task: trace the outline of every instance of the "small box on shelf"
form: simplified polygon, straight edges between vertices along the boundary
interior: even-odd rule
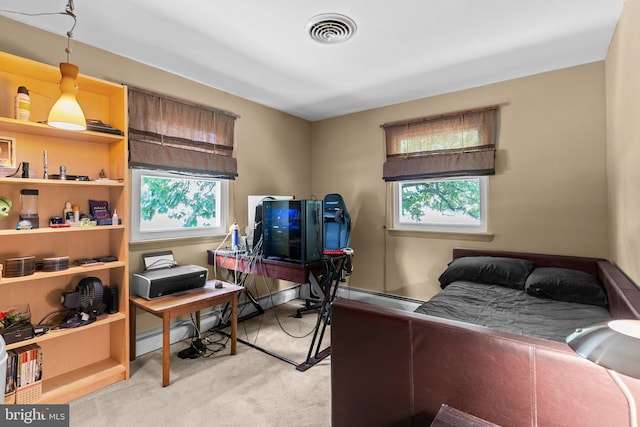
[[[1,334],[6,345],[29,339],[33,337],[33,327],[30,321],[31,317],[30,309],[28,304],[18,307],[10,307],[0,308],[0,336]]]
[[[29,404],[38,402],[40,400],[42,393],[42,381],[38,381],[38,382],[22,388],[18,389],[15,393],[15,404]]]

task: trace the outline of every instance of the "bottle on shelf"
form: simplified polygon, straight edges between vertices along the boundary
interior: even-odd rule
[[[30,120],[30,98],[29,93],[26,87],[20,86],[17,91],[14,102],[14,119],[28,121]]]
[[[112,225],[119,225],[119,219],[117,214],[117,210],[115,208],[112,217]]]
[[[71,204],[69,201],[67,201],[63,210],[63,220],[65,223],[72,220],[73,218],[73,212]]]
[[[73,214],[73,220],[76,224],[79,223],[80,219],[80,212],[79,207],[78,205],[74,205],[72,206]]]

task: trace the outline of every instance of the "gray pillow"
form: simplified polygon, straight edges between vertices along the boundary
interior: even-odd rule
[[[525,287],[527,294],[543,298],[549,298],[560,301],[573,302],[595,305],[606,307],[608,304],[606,292],[600,281],[592,275],[583,271],[574,269],[555,267],[538,267],[529,276],[526,281]]]
[[[469,281],[479,283],[498,285],[516,289],[524,289],[525,282],[528,276],[535,267],[535,262],[517,258],[485,256],[475,256],[473,257],[463,257],[453,260],[439,278],[440,284],[443,289],[452,282],[457,281]]]

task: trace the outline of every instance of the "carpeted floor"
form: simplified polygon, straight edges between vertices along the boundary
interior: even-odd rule
[[[236,355],[231,356],[229,343],[222,351],[211,356],[194,359],[182,359],[176,354],[189,346],[191,339],[171,345],[171,384],[167,388],[161,385],[162,366],[160,349],[140,356],[131,365],[131,379],[107,387],[70,403],[70,427],[92,426],[126,427],[199,426],[249,426],[253,427],[272,426],[330,426],[330,357],[304,372],[298,371],[293,365],[239,342]],[[264,314],[238,324],[238,338],[278,354],[294,362],[303,362],[306,358],[312,338],[312,331],[317,319],[317,313],[306,313],[302,319],[294,318],[295,310],[302,306],[302,301],[296,300],[269,310]],[[328,327],[321,348],[328,346],[330,333]]]

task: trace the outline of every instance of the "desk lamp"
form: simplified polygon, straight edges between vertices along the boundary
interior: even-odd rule
[[[637,427],[637,413],[635,401],[630,391],[618,375],[619,373],[636,378],[640,378],[640,320],[613,320],[606,322],[598,323],[585,328],[580,328],[566,338],[566,343],[579,355],[605,368],[608,373],[626,397],[629,411],[629,426]]]

